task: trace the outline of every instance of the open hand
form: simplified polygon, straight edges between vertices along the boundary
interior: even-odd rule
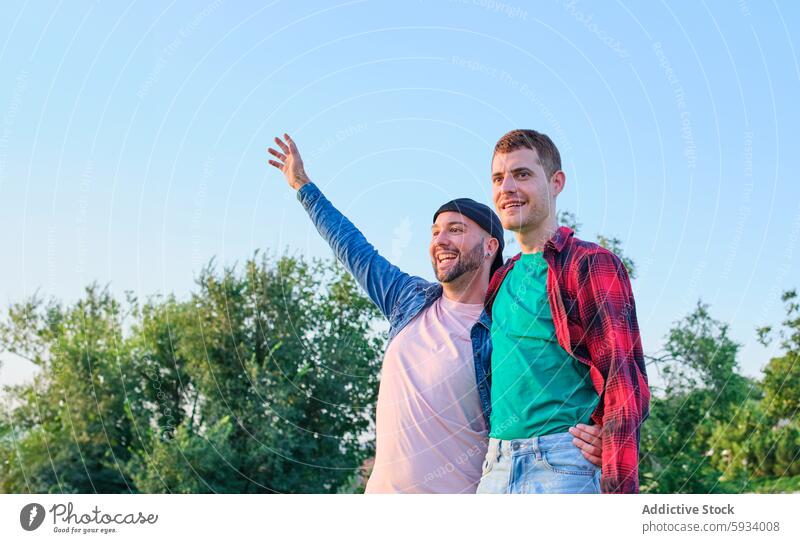
[[[289,184],[293,189],[297,190],[304,185],[311,182],[304,170],[302,159],[296,145],[289,135],[284,133],[283,137],[285,141],[283,141],[277,136],[274,140],[280,149],[280,151],[273,148],[268,148],[268,152],[278,160],[269,159],[269,164],[282,171]]]

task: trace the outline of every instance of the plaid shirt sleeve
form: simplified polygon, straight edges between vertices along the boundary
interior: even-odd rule
[[[577,305],[584,332],[583,342],[589,352],[593,366],[603,375],[604,387],[597,413],[602,413],[603,430],[602,441],[602,468],[601,489],[603,493],[638,493],[638,463],[639,427],[646,417],[649,406],[649,391],[633,295],[627,272],[620,259],[610,252],[601,249],[584,255],[577,261]]]

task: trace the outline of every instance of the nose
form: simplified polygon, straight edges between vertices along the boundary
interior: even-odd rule
[[[503,178],[500,184],[500,190],[505,193],[512,192],[516,192],[516,182],[511,174],[506,174]]]
[[[436,250],[435,249],[439,247],[445,247],[449,246],[450,242],[448,233],[447,233],[446,229],[437,234],[433,235],[431,242],[432,249]]]

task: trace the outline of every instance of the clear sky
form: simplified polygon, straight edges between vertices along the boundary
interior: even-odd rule
[[[489,167],[493,142],[511,128],[534,128],[549,134],[560,148],[568,181],[558,205],[578,215],[584,237],[617,236],[640,267],[634,287],[646,353],[658,350],[671,323],[685,315],[701,296],[743,346],[741,361],[746,374],[756,375],[774,352],[755,343],[754,327],[782,320],[781,290],[800,286],[800,136],[800,69],[796,50],[800,32],[800,9],[796,1],[602,2],[564,0],[520,3],[485,0],[290,2],[33,2],[3,1],[0,7],[0,308],[36,293],[73,301],[92,280],[143,296],[164,292],[187,295],[200,268],[213,257],[225,265],[244,261],[256,250],[318,256],[330,255],[279,173],[267,165],[265,150],[274,135],[289,131],[302,150],[309,175],[385,255],[407,271],[432,279],[427,249],[432,212],[444,201],[465,195],[490,204]],[[5,356],[0,382],[13,382],[31,373],[24,362]]]

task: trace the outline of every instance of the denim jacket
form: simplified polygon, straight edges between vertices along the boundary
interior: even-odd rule
[[[352,275],[389,322],[389,343],[415,317],[443,295],[443,290],[441,285],[404,272],[380,255],[357,228],[342,214],[336,209],[315,184],[309,182],[298,190],[297,196],[319,232],[332,249],[336,257]],[[471,330],[471,336],[476,382],[483,413],[488,427],[491,409],[490,398],[490,362],[491,348],[490,333],[491,321],[484,310]]]

